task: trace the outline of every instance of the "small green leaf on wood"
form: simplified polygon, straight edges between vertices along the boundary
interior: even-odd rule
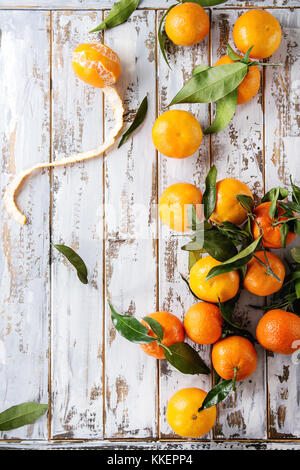
[[[6,431],[18,428],[26,425],[31,424],[47,412],[48,408],[48,404],[41,404],[33,402],[29,402],[16,405],[11,407],[4,411],[0,413],[0,431]]]
[[[122,0],[115,3],[106,17],[102,23],[98,26],[89,32],[91,33],[112,28],[121,24],[127,21],[127,20],[131,15],[137,8],[139,4],[139,0]]]
[[[66,257],[69,262],[74,266],[77,272],[77,275],[79,279],[83,284],[87,284],[88,283],[87,274],[88,274],[86,265],[85,264],[81,257],[71,248],[65,245],[61,244],[54,244],[53,246],[62,254]]]
[[[148,316],[147,316],[143,318],[144,320],[149,326],[153,332],[159,339],[161,342],[163,339],[164,335],[164,331],[160,323],[153,318]]]
[[[236,89],[245,77],[248,70],[248,65],[239,62],[222,65],[215,67],[209,68],[193,76],[174,97],[169,106],[180,103],[208,103],[217,101]]]
[[[165,50],[165,38],[163,28],[164,21],[166,17],[170,10],[176,6],[176,4],[172,4],[163,15],[160,21],[158,29],[158,40],[161,52],[166,63],[171,70],[171,67],[167,58]]]
[[[143,122],[146,116],[148,108],[148,101],[147,96],[146,96],[141,103],[136,114],[134,119],[132,123],[128,129],[123,135],[119,143],[118,148],[119,148],[127,141],[130,136]]]
[[[188,344],[183,342],[178,342],[180,343],[175,343],[169,346],[167,350],[164,350],[165,356],[169,363],[181,372],[187,374],[210,374],[210,369],[206,365],[197,352]]]
[[[143,325],[137,320],[133,317],[129,315],[122,315],[118,314],[110,302],[108,302],[110,307],[111,313],[112,322],[118,332],[125,338],[129,341],[134,343],[145,344],[157,341],[157,338],[148,335],[148,328]]]
[[[216,405],[222,401],[233,391],[234,387],[234,382],[231,378],[231,380],[224,380],[216,385],[209,391],[204,400],[201,407],[200,407],[198,411],[200,412],[211,407]]]
[[[216,102],[216,109],[215,118],[210,127],[205,130],[203,134],[210,134],[219,132],[225,128],[226,128],[229,123],[234,115],[236,110],[238,93],[238,87]]]
[[[205,183],[205,191],[203,195],[203,199],[202,202],[204,206],[204,214],[207,221],[215,209],[216,199],[216,185],[217,173],[217,169],[215,165],[213,165],[210,169],[207,175]]]

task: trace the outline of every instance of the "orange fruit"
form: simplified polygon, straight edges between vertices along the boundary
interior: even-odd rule
[[[279,23],[275,17],[272,14],[265,10],[260,10],[254,9],[248,11],[241,15],[235,23],[233,29],[233,38],[237,48],[245,54],[250,47],[254,46],[250,53],[250,57],[261,59],[271,56],[279,47],[281,39],[281,28]]]
[[[169,110],[158,117],[155,122],[152,131],[152,137],[154,145],[159,152],[168,157],[177,158],[185,158],[196,152],[202,140],[203,136],[202,130],[200,125],[196,118],[189,112],[181,110]]]
[[[171,41],[177,45],[186,46],[190,46],[199,43],[205,38],[209,31],[209,18],[202,6],[192,2],[188,2],[176,6],[170,10],[166,17],[165,24],[165,31],[167,35],[171,40]]]
[[[113,50],[101,43],[93,43],[89,44],[81,44],[73,51],[72,62],[73,70],[78,77],[85,82],[95,87],[101,88],[113,85],[118,79],[121,72],[120,60],[117,54]]]
[[[252,193],[247,185],[236,179],[230,178],[226,178],[216,183],[216,203],[214,211],[211,216],[210,219],[215,222],[220,223],[227,221],[231,222],[237,225],[241,225],[247,218],[247,213],[239,203],[235,195],[247,195],[253,198]]]
[[[266,252],[267,259],[272,270],[280,280],[279,281],[270,273],[265,256],[264,251],[255,252],[255,256],[267,266],[263,266],[258,260],[253,257],[247,265],[247,269],[244,281],[244,287],[250,292],[259,296],[268,296],[278,291],[281,287],[283,283],[285,275],[285,269],[283,263],[277,256],[270,252]]]
[[[237,104],[242,104],[247,102],[253,98],[258,92],[260,87],[261,75],[259,70],[257,66],[250,66],[247,74],[243,80],[238,87],[238,93]],[[235,62],[228,57],[230,56],[225,55],[218,60],[215,64],[215,66],[227,64]]]
[[[182,323],[176,316],[170,313],[164,311],[160,311],[146,315],[157,321],[162,326],[164,333],[162,344],[169,346],[175,343],[182,342],[184,341],[185,335]],[[157,342],[153,342],[146,344],[140,344],[140,346],[145,353],[157,359],[164,359],[165,357],[164,351],[162,347],[157,344]],[[148,336],[156,336],[150,328],[146,321],[142,319],[141,323],[145,326],[149,328]]]
[[[184,328],[186,333],[190,339],[199,344],[213,344],[221,337],[223,320],[219,307],[211,303],[199,302],[189,308],[184,319]]]
[[[248,377],[255,371],[257,363],[257,354],[255,348],[249,340],[240,336],[230,336],[215,343],[212,350],[212,359],[213,367],[220,377],[226,380],[232,379],[234,376],[234,368],[238,368],[237,373],[236,380],[239,381],[246,379]]]
[[[232,271],[228,273],[221,274],[208,280],[205,280],[208,273],[213,267],[222,264],[209,255],[198,260],[191,269],[189,281],[190,287],[196,296],[207,302],[218,303],[218,299],[219,297],[221,302],[225,302],[235,296],[238,293],[240,277],[237,271]]]
[[[260,230],[257,224],[259,225],[262,231],[263,235],[262,241],[264,246],[268,248],[281,248],[281,234],[280,229],[281,225],[272,226],[272,221],[269,214],[269,210],[272,202],[266,202],[261,204],[255,208],[254,212],[256,219],[257,225],[253,220],[252,225],[252,232],[255,239],[259,238],[260,234]],[[285,211],[277,205],[278,211],[278,222],[283,221],[287,219],[287,217],[282,217],[282,215]],[[296,235],[296,234],[292,232],[288,232],[287,239],[287,244],[293,241]],[[276,221],[273,219],[274,223]]]
[[[264,348],[277,353],[286,355],[291,354],[300,348],[300,317],[295,314],[280,309],[276,309],[267,312],[259,321],[256,331],[257,339]]]
[[[213,406],[200,412],[198,410],[201,406],[207,394],[206,392],[198,388],[184,388],[175,393],[168,402],[167,411],[167,421],[175,433],[183,437],[198,438],[208,433],[214,426],[216,419],[216,406]]]
[[[160,198],[159,203],[159,215],[162,222],[173,230],[181,232],[187,231],[190,224],[188,217],[188,208],[190,204],[194,205],[199,221],[202,217],[202,192],[195,186],[188,183],[176,183],[165,189]]]

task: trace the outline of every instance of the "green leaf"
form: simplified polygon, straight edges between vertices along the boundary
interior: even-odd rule
[[[285,223],[280,225],[281,241],[281,246],[286,249],[287,237],[289,230],[288,224]]]
[[[253,50],[254,45],[250,47],[244,56],[241,60],[242,63],[248,64],[250,61],[249,59],[252,48]]]
[[[132,123],[128,129],[123,135],[119,143],[118,148],[120,148],[128,139],[133,132],[141,125],[145,118],[147,113],[148,107],[148,101],[147,96],[146,96],[141,103],[138,110]]]
[[[232,240],[235,245],[235,246],[239,246],[242,242],[242,244],[247,243],[247,246],[250,239],[252,242],[252,236],[253,235],[249,234],[248,230],[244,230],[234,224],[230,222],[226,221],[216,227],[222,232],[222,233]]]
[[[188,220],[190,224],[190,228],[194,231],[201,229],[202,229],[203,225],[203,222],[200,221],[197,216],[196,210],[193,204],[189,204],[189,205],[187,208],[187,210]]]
[[[54,247],[67,258],[70,263],[74,266],[77,271],[77,275],[79,279],[83,284],[87,284],[88,283],[87,274],[88,274],[86,265],[85,264],[81,257],[71,248],[65,245],[61,244],[53,244]]]
[[[296,281],[295,284],[295,290],[297,299],[299,299],[300,297],[300,279]]]
[[[222,263],[221,265],[216,266],[211,269],[206,277],[206,281],[220,274],[226,273],[235,270],[239,269],[245,265],[251,260],[256,249],[260,242],[262,236],[254,241],[244,249],[242,250],[235,256]]]
[[[203,247],[204,240],[201,240],[195,237],[193,237],[193,239],[189,242],[181,247],[182,250],[187,251],[196,251],[204,253],[206,252],[204,248]]]
[[[219,231],[215,226],[210,230],[205,230],[204,235],[204,249],[215,259],[222,262],[228,260],[228,258],[231,258],[237,254],[237,250],[235,246],[231,240],[226,236]]]
[[[189,259],[188,266],[189,272],[193,266],[201,257],[201,250],[197,250],[195,251],[189,251]]]
[[[228,43],[226,46],[227,49],[227,53],[230,59],[234,61],[240,61],[241,59],[241,58],[238,54],[237,55]]]
[[[293,259],[296,263],[300,263],[300,247],[293,247],[291,250],[291,255]]]
[[[167,10],[162,17],[159,24],[158,31],[158,40],[160,48],[161,51],[164,59],[169,68],[171,69],[171,67],[168,61],[165,51],[165,39],[163,36],[163,23],[166,17],[170,10],[176,6],[176,4],[172,4]]]
[[[300,204],[300,188],[293,183],[291,175],[290,176],[290,180],[293,192],[292,197],[294,202],[296,202],[299,206]]]
[[[21,427],[25,425],[31,424],[47,412],[48,408],[48,404],[41,404],[33,402],[27,402],[13,406],[4,411],[0,413],[0,431],[6,431],[14,429]]]
[[[234,382],[231,378],[231,380],[224,380],[216,385],[209,391],[204,400],[201,407],[199,408],[199,412],[200,412],[213,406],[216,405],[222,401],[233,391],[234,387]]]
[[[217,170],[215,165],[213,165],[210,169],[207,175],[205,183],[205,191],[203,197],[202,203],[204,204],[204,214],[206,219],[208,220],[215,208],[216,200],[216,186]]]
[[[145,344],[157,341],[157,338],[148,335],[148,329],[137,320],[133,317],[128,315],[122,315],[118,314],[110,302],[108,302],[111,310],[111,316],[113,324],[118,332],[125,338],[131,342],[136,343]]]
[[[96,32],[101,30],[105,30],[119,25],[127,21],[127,20],[131,15],[137,8],[139,4],[139,0],[122,0],[115,3],[108,14],[103,22],[94,29],[89,32],[91,33]]]
[[[286,198],[289,194],[289,190],[279,187],[275,187],[268,191],[262,199],[261,201],[262,203],[271,201],[271,202],[275,199],[277,194],[278,194],[278,199],[280,199],[281,200]]]
[[[237,88],[216,102],[216,109],[215,118],[212,124],[204,132],[204,134],[209,134],[216,133],[224,129],[228,125],[232,118],[235,112],[237,103],[238,92],[238,88]]]
[[[227,0],[181,0],[181,3],[192,2],[192,3],[196,3],[204,7],[208,7],[224,3],[226,3]]]
[[[193,76],[174,97],[169,106],[180,103],[208,103],[217,101],[236,89],[245,77],[248,70],[248,66],[240,62],[231,63],[210,68],[199,73]]]
[[[179,342],[167,347],[169,349],[164,350],[165,356],[169,363],[173,365],[177,369],[181,372],[187,374],[210,374],[210,369],[206,365],[197,352],[188,344],[183,342]]]
[[[280,189],[278,186],[275,190],[274,198],[271,203],[269,210],[269,215],[271,219],[272,220],[273,220],[276,214],[277,210],[277,202],[279,197]]]
[[[151,317],[147,316],[143,318],[149,326],[153,332],[159,339],[161,342],[163,339],[164,335],[164,331],[160,323]]]
[[[295,220],[294,223],[294,231],[299,237],[300,235],[300,222],[299,220]]]
[[[252,197],[250,196],[239,194],[240,195],[236,195],[236,198],[239,202],[242,207],[248,212],[252,212],[252,209],[254,205],[254,201]]]
[[[192,72],[192,74],[193,76],[198,74],[208,69],[209,68],[211,68],[208,65],[200,64],[196,66],[195,66]]]

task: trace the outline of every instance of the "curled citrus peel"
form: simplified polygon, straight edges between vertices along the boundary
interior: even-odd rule
[[[79,153],[75,153],[66,158],[53,162],[38,163],[32,167],[21,172],[14,177],[7,187],[4,196],[4,202],[7,212],[19,223],[23,225],[26,223],[26,217],[19,209],[16,203],[16,195],[22,184],[27,177],[36,170],[40,169],[66,165],[75,163],[94,158],[102,154],[112,146],[115,142],[116,138],[120,131],[123,125],[123,111],[124,113],[123,103],[118,93],[114,87],[104,87],[103,92],[107,100],[113,111],[114,115],[115,125],[110,131],[104,142],[97,148],[86,152]]]
[[[91,159],[101,155],[113,145],[123,125],[123,116],[124,110],[123,103],[116,89],[111,85],[117,81],[121,70],[118,56],[109,48],[101,44],[94,43],[92,44],[82,44],[75,49],[72,63],[74,71],[82,80],[91,85],[101,88],[109,105],[113,111],[115,125],[109,132],[107,137],[104,142],[95,149],[85,152],[79,153],[75,153],[70,156],[54,162],[46,162],[38,163],[32,167],[22,171],[14,177],[7,187],[4,196],[4,204],[7,211],[16,221],[22,225],[26,224],[26,216],[21,212],[16,203],[16,196],[24,180],[36,170],[41,169],[67,165]]]

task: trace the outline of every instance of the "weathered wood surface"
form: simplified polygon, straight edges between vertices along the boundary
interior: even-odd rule
[[[296,184],[300,185],[299,156],[300,134],[299,120],[300,102],[300,83],[299,79],[300,61],[300,15],[289,15],[287,11],[275,11],[276,16],[282,26],[283,32],[283,37],[280,48],[274,54],[271,59],[284,65],[279,71],[268,68],[266,74],[265,108],[266,122],[265,133],[266,191],[275,185],[288,186],[290,174]],[[300,369],[292,363],[291,358],[270,353],[268,357],[268,377],[270,438],[286,437],[300,437]],[[299,238],[292,243],[299,246]]]
[[[1,31],[0,70],[1,81],[0,98],[2,117],[0,123],[1,157],[0,183],[1,187],[0,255],[0,370],[1,379],[0,396],[1,409],[5,409],[21,401],[35,401],[48,403],[48,338],[50,295],[49,242],[49,205],[50,189],[48,172],[27,181],[23,188],[20,206],[26,210],[30,224],[21,227],[8,217],[3,205],[3,193],[12,175],[24,168],[32,166],[35,162],[48,161],[50,156],[50,128],[49,124],[50,106],[49,82],[50,78],[50,12],[11,12],[1,11],[0,16]],[[44,416],[40,421],[33,425],[15,430],[8,433],[1,433],[1,438],[48,438],[47,420]]]
[[[284,63],[282,70],[266,68],[261,92],[250,103],[238,107],[237,114],[228,128],[218,135],[206,137],[195,155],[180,162],[156,154],[150,136],[154,120],[190,75],[194,65],[201,62],[213,64],[225,51],[226,41],[232,43],[231,30],[239,11],[228,4],[211,11],[212,29],[210,37],[194,48],[169,47],[172,72],[168,69],[155,43],[155,33],[162,11],[138,9],[127,23],[101,34],[89,35],[88,31],[108,12],[82,11],[0,11],[1,26],[0,69],[1,83],[0,100],[3,116],[0,126],[2,157],[0,178],[1,194],[14,173],[39,161],[62,158],[74,151],[87,150],[96,146],[110,127],[110,113],[106,116],[101,93],[75,78],[70,64],[71,52],[78,43],[100,39],[120,54],[123,70],[118,88],[125,101],[126,121],[130,121],[143,98],[148,92],[149,108],[146,122],[123,147],[93,161],[32,176],[24,186],[19,200],[31,222],[21,228],[7,216],[1,202],[0,250],[0,368],[3,385],[0,390],[1,410],[21,401],[33,400],[51,403],[51,413],[33,425],[0,435],[2,439],[23,439],[19,445],[0,441],[0,449],[15,445],[23,448],[34,446],[44,448],[47,439],[90,439],[90,443],[52,443],[48,446],[104,447],[103,438],[176,439],[165,419],[167,401],[175,391],[186,386],[211,387],[211,376],[184,376],[162,361],[159,365],[135,346],[114,333],[106,303],[109,298],[117,309],[140,317],[161,308],[181,317],[194,301],[178,273],[187,271],[187,255],[179,250],[185,238],[175,236],[158,222],[154,206],[165,187],[176,182],[192,182],[204,190],[204,177],[211,163],[216,163],[220,178],[227,176],[240,178],[252,188],[258,198],[275,184],[288,184],[289,173],[300,183],[297,149],[299,145],[299,95],[300,11],[287,8],[271,9],[282,25],[283,41],[271,61]],[[259,366],[250,380],[239,384],[236,399],[229,398],[219,407],[216,428],[199,443],[130,443],[148,448],[186,448],[243,448],[265,446],[269,449],[295,447],[294,443],[256,442],[264,439],[300,438],[299,370],[288,358],[268,355],[258,346]],[[67,243],[81,254],[88,266],[90,285],[81,285],[73,270],[54,249],[50,249],[50,243]],[[254,332],[261,313],[247,307],[254,297],[244,292],[237,309],[237,318]],[[177,106],[191,110],[205,129],[214,115],[208,105]],[[113,1],[80,1],[65,2],[69,9],[107,8]],[[30,6],[63,10],[61,2],[44,0]],[[141,7],[166,7],[165,1],[143,0]],[[210,363],[210,347],[198,349],[205,362]],[[252,439],[253,443],[221,442],[229,439]],[[289,7],[295,3],[282,1],[275,5]],[[254,4],[273,5],[271,1]]]
[[[89,438],[102,436],[103,425],[102,388],[102,363],[103,269],[103,222],[99,209],[103,195],[103,157],[68,167],[54,169],[52,176],[51,227],[51,243],[65,243],[79,253],[87,264],[89,284],[85,285],[79,282],[74,270],[53,247],[51,251],[52,268],[51,313],[51,403],[52,407],[51,436],[70,438]],[[91,29],[96,17],[95,12],[55,12],[52,17],[52,136],[53,160],[60,159],[74,152],[86,151],[98,146],[102,139],[103,95],[101,91],[85,84],[74,76],[70,59],[74,48],[79,44],[88,40],[87,31]]]
[[[0,0],[0,7],[7,8],[35,8],[58,9],[64,10],[69,9],[95,9],[110,8],[117,0],[39,0]],[[238,8],[247,6],[252,7],[266,7],[270,6],[277,7],[290,7],[299,6],[299,0],[228,0],[225,5],[221,4],[213,7],[224,9],[224,6],[228,7]],[[139,8],[168,8],[171,4],[170,0],[141,0]]]

